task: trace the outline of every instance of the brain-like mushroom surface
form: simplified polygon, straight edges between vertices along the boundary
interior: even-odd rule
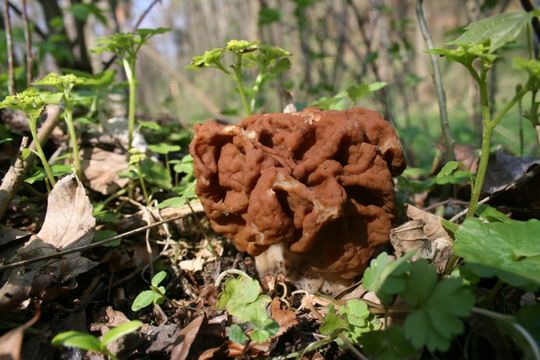
[[[310,108],[297,113],[287,114],[280,113],[253,115],[234,125],[224,126],[211,121],[196,126],[194,139],[190,146],[197,182],[196,191],[214,230],[231,238],[238,249],[257,256],[274,244],[279,244],[296,257],[304,268],[295,271],[314,271],[326,280],[348,281],[361,273],[377,248],[388,240],[395,213],[395,196],[392,176],[400,174],[405,168],[404,156],[394,128],[375,112],[360,108],[342,111],[324,111]]]

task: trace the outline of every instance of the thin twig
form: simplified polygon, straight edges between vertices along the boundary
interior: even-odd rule
[[[431,54],[429,55],[432,67],[432,75],[436,90],[439,108],[441,133],[444,143],[446,152],[445,157],[449,160],[454,158],[454,153],[453,149],[454,145],[454,141],[451,135],[448,116],[445,91],[442,82],[442,78],[440,68],[435,54]],[[429,31],[423,7],[423,0],[417,0],[416,5],[416,13],[420,31],[426,43],[427,48],[430,49],[434,48],[432,37]]]
[[[136,31],[139,27],[145,18],[156,4],[161,2],[161,0],[153,0],[149,5],[144,11],[139,18],[133,27],[132,31]]]
[[[13,96],[15,93],[14,56],[13,39],[11,24],[11,21],[9,4],[8,0],[4,0],[4,21],[6,41],[7,54],[8,76],[8,93]]]
[[[0,271],[4,271],[10,269],[19,267],[24,266],[31,263],[47,260],[64,256],[69,254],[83,251],[98,247],[111,242],[125,238],[134,234],[136,234],[151,228],[173,221],[178,220],[186,216],[185,212],[174,217],[135,229],[109,238],[86,245],[58,252],[54,254],[47,255],[25,260],[18,261],[1,266],[0,267]]]
[[[134,32],[137,30],[145,18],[156,4],[161,2],[161,0],[153,0],[143,12],[138,19],[131,31]],[[104,63],[104,67],[103,71],[107,70],[116,60],[118,55],[114,54],[108,61]]]
[[[46,40],[48,36],[45,31],[41,29],[39,25],[34,21],[32,21],[32,28],[33,32],[37,34],[42,40]],[[9,1],[8,2],[9,6],[18,17],[23,18],[23,11],[16,6],[16,5]]]
[[[25,42],[26,62],[26,73],[27,87],[30,87],[32,80],[32,69],[33,61],[32,44],[32,40],[30,31],[30,27],[27,9],[27,0],[22,0],[22,6],[24,29]]]
[[[455,222],[461,218],[462,217],[466,215],[469,209],[470,208],[467,208],[465,209],[454,216],[448,221],[453,222]],[[478,206],[479,205],[483,204],[491,200],[490,196],[488,196],[478,202]]]

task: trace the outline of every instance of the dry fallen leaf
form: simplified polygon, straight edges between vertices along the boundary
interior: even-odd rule
[[[396,228],[392,229],[390,236],[391,243],[396,251],[396,255],[400,256],[409,251],[414,250],[418,251],[412,259],[423,258],[432,261],[440,273],[444,270],[451,255],[452,245],[453,241],[442,225],[440,217],[412,206],[413,205],[407,205],[407,215],[411,220]]]
[[[193,343],[197,337],[200,328],[204,320],[204,316],[199,316],[193,320],[184,328],[180,332],[178,338],[179,343],[173,347],[171,353],[170,360],[184,360],[188,358],[191,347]]]
[[[24,331],[34,325],[39,319],[41,315],[41,311],[38,309],[33,317],[29,321],[22,325],[8,332],[0,337],[0,359],[19,360],[21,357],[21,348],[24,335]]]
[[[115,192],[119,189],[127,185],[130,179],[124,178],[120,178],[119,173],[127,169],[128,165],[127,159],[125,155],[114,153],[95,147],[82,150],[84,154],[83,167],[84,175],[91,189],[104,195],[109,195]]]
[[[294,311],[289,308],[286,309],[282,308],[282,303],[279,298],[275,297],[272,301],[271,306],[271,315],[272,319],[278,323],[280,327],[279,332],[275,335],[278,337],[288,331],[292,327],[298,324],[298,320]]]
[[[518,185],[521,182],[527,180],[527,174],[533,170],[533,168],[540,166],[540,160],[533,157],[518,157],[507,154],[500,150],[499,150],[490,156],[488,168],[486,172],[483,188],[483,192],[491,194],[505,190]]]
[[[53,254],[59,251],[88,244],[92,241],[95,224],[95,220],[92,214],[92,206],[86,194],[82,185],[75,176],[71,175],[59,180],[49,195],[46,215],[44,223],[39,233],[31,238],[17,253],[10,262],[34,258],[40,256]],[[6,274],[7,281],[0,290],[0,311],[13,308],[30,296],[38,294],[44,290],[48,292],[61,283],[73,278],[95,266],[93,262],[77,253],[73,253],[59,258],[33,263],[25,267],[19,267]]]

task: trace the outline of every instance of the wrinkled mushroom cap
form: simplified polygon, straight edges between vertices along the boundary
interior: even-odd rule
[[[190,146],[194,162],[197,185],[196,191],[214,230],[231,238],[239,250],[258,256],[273,244],[281,244],[291,252],[300,255],[306,271],[314,270],[326,279],[350,280],[362,272],[376,248],[387,241],[395,212],[394,190],[392,177],[401,173],[406,165],[399,141],[393,128],[375,112],[365,109],[357,108],[343,111],[323,111],[316,109],[307,109],[297,113],[252,115],[236,125],[223,126],[211,121],[195,126],[195,137]]]

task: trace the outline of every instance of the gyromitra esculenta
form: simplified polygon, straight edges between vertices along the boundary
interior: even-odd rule
[[[193,156],[197,181],[196,191],[214,230],[231,238],[238,249],[255,256],[259,272],[280,269],[290,278],[316,277],[333,282],[346,283],[362,272],[378,246],[388,241],[390,231],[395,214],[395,196],[392,176],[400,174],[406,165],[399,141],[393,128],[375,112],[360,108],[342,111],[326,111],[310,108],[297,113],[288,114],[280,113],[253,115],[234,125],[224,126],[211,121],[195,127],[195,137],[190,146],[190,151]],[[276,258],[276,248],[284,253]],[[264,253],[272,244],[274,249]]]

